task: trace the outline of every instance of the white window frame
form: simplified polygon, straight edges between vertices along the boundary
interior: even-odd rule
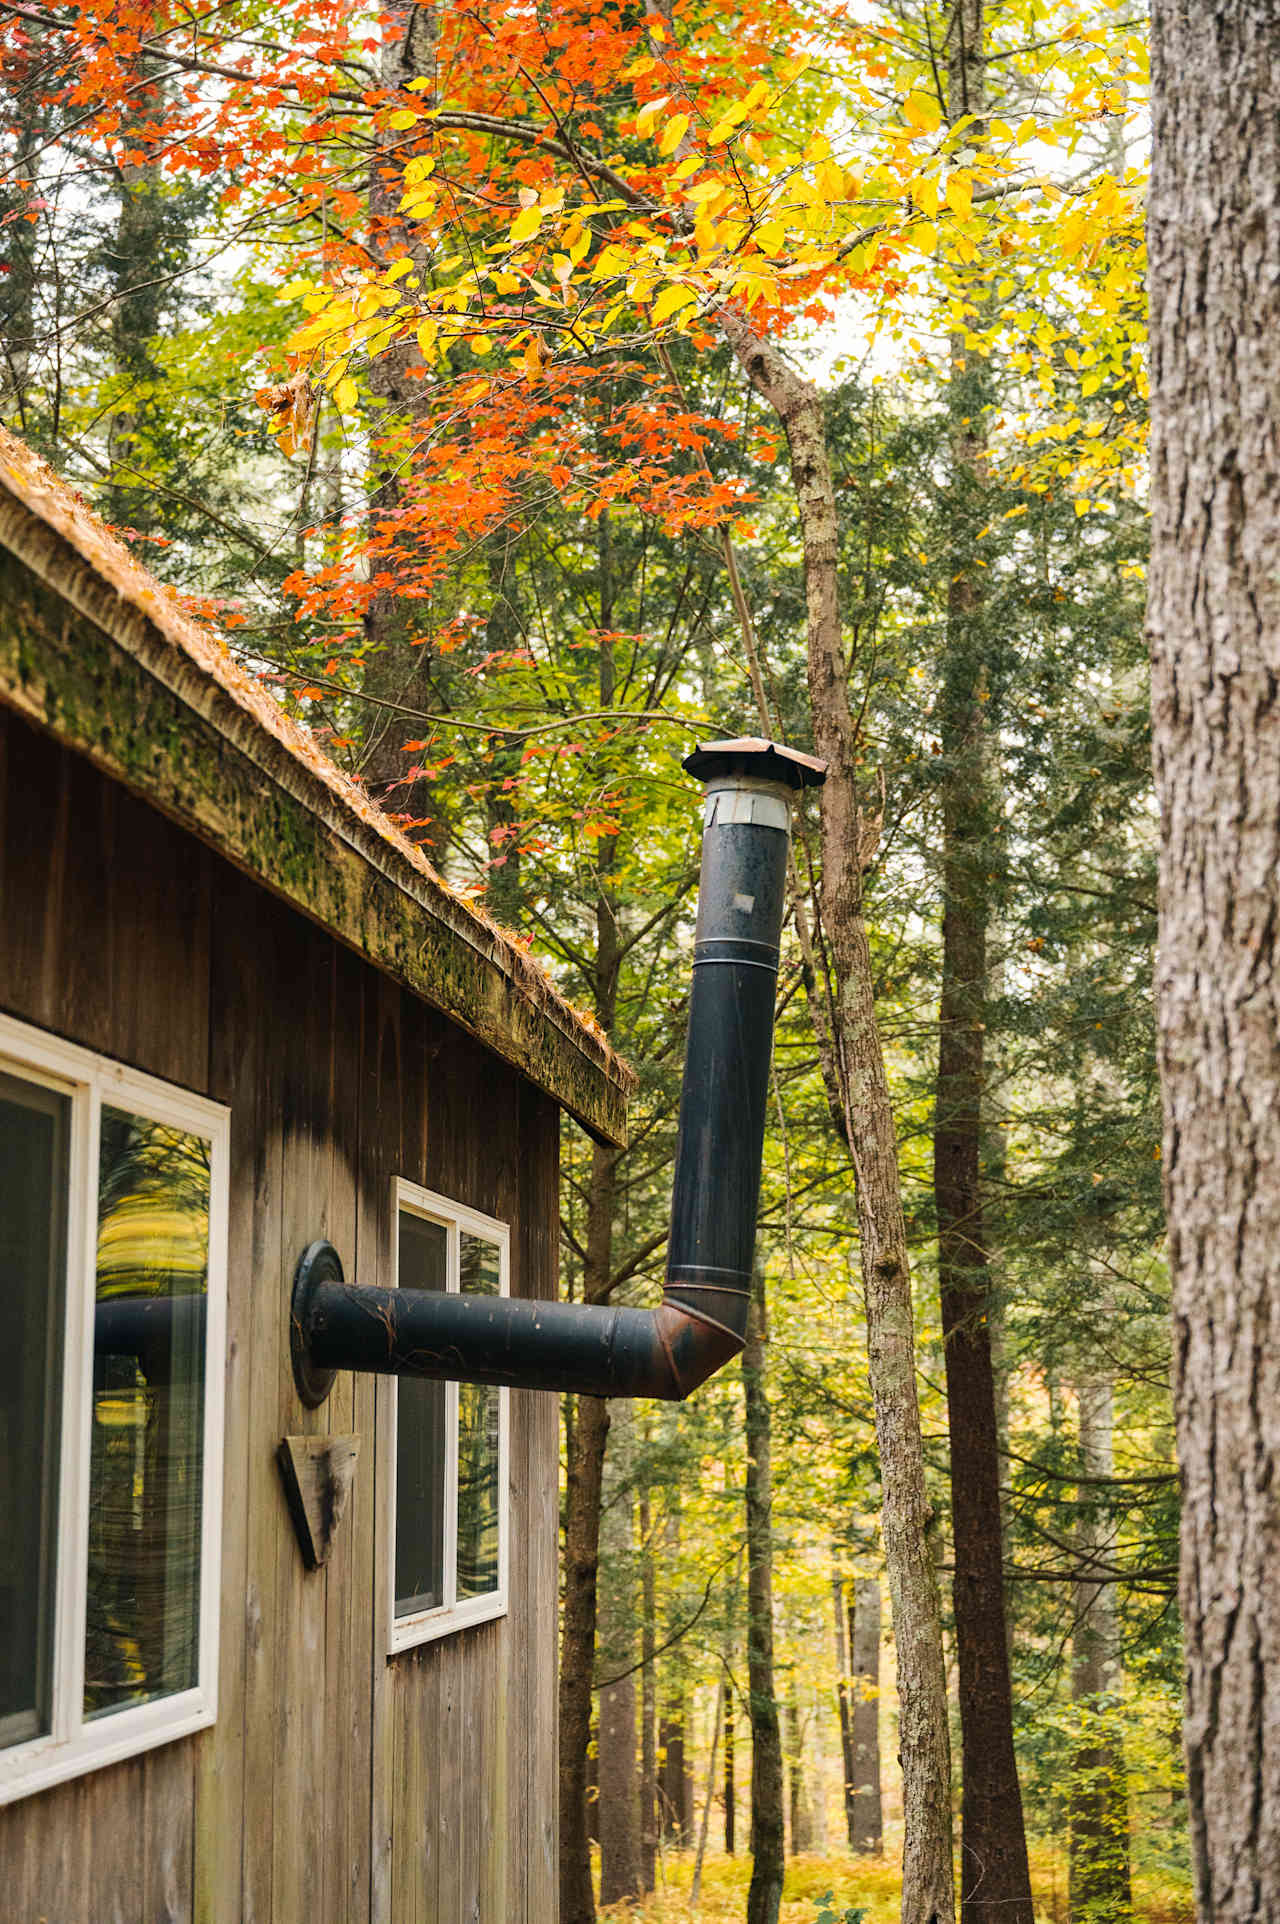
[[[460,1602],[456,1599],[457,1530],[458,1382],[445,1382],[444,1600],[439,1607],[397,1618],[395,1590],[397,1514],[398,1379],[391,1379],[391,1414],[388,1471],[389,1532],[387,1654],[391,1656],[471,1625],[505,1617],[509,1607],[509,1389],[499,1388],[498,1523],[498,1584],[494,1593]],[[472,1233],[497,1246],[499,1253],[499,1296],[510,1295],[510,1226],[404,1179],[395,1180],[393,1195],[393,1261],[395,1286],[399,1287],[399,1226],[402,1211],[444,1227],[447,1231],[446,1282],[448,1294],[460,1291],[460,1234]]]
[[[0,1067],[17,1077],[53,1088],[71,1097],[57,1529],[54,1546],[51,1731],[0,1750],[0,1806],[86,1772],[120,1761],[212,1725],[216,1717],[223,1467],[230,1113],[225,1107],[0,1014]],[[98,1157],[103,1104],[200,1135],[210,1143],[209,1262],[206,1300],[204,1418],[197,1683],[189,1689],[85,1720],[83,1714],[96,1275]]]

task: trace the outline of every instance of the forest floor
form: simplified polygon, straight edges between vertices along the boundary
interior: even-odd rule
[[[900,1881],[896,1862],[888,1856],[855,1862],[848,1854],[827,1857],[807,1856],[792,1860],[788,1867],[780,1924],[817,1924],[824,1912],[819,1900],[831,1893],[826,1915],[834,1911],[833,1924],[898,1924]],[[665,1861],[665,1884],[644,1903],[621,1902],[599,1913],[612,1924],[725,1924],[740,1924],[745,1914],[750,1858],[708,1852],[703,1871],[701,1898],[696,1914],[690,1910],[693,1853],[670,1854]],[[1032,1871],[1039,1924],[1068,1924],[1066,1852],[1048,1843],[1032,1847]],[[1189,1886],[1156,1888],[1152,1880],[1136,1874],[1134,1881],[1134,1924],[1193,1924],[1195,1912]]]

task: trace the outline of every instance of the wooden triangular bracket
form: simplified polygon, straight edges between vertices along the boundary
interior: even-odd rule
[[[304,1561],[309,1569],[318,1569],[327,1561],[334,1536],[345,1509],[353,1481],[360,1442],[359,1434],[285,1435],[276,1451],[286,1498]]]

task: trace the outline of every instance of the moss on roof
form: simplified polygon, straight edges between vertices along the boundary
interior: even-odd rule
[[[515,1063],[594,1132],[617,1142],[625,1135],[625,1101],[635,1078],[589,1018],[572,1007],[537,963],[477,905],[452,891],[423,854],[236,660],[219,636],[186,613],[176,595],[148,572],[69,486],[25,444],[0,427],[0,543],[30,577],[72,607],[108,642],[118,657],[89,664],[84,633],[70,649],[55,622],[29,608],[24,622],[10,593],[0,639],[0,695],[92,758]],[[139,670],[146,679],[146,700],[135,686]]]

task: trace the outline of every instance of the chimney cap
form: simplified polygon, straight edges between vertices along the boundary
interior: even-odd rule
[[[684,759],[682,765],[686,772],[704,782],[722,775],[737,773],[751,775],[761,780],[782,783],[795,790],[821,785],[827,775],[827,762],[764,738],[745,737],[707,743],[699,746]]]

